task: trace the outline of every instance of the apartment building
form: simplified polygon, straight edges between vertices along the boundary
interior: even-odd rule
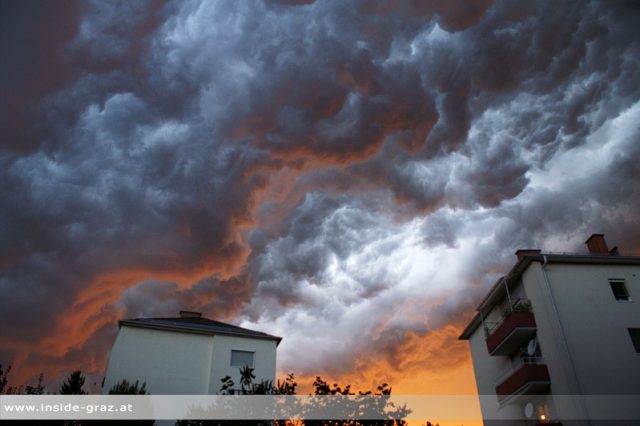
[[[586,242],[588,253],[545,253],[538,250],[518,250],[516,263],[506,275],[498,280],[478,306],[476,314],[459,338],[469,341],[483,417],[485,425],[600,424],[640,424],[640,256],[622,256],[616,247],[609,250],[603,234],[594,234]]]

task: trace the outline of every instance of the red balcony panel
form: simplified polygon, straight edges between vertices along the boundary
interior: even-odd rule
[[[518,394],[533,394],[545,391],[550,384],[550,379],[547,367],[543,364],[526,364],[522,366],[496,387],[496,393],[500,401],[511,395]]]
[[[488,351],[490,355],[511,355],[535,335],[536,329],[535,319],[532,312],[513,312],[489,335],[486,341]]]

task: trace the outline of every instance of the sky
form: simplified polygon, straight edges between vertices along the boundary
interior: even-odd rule
[[[10,378],[19,385],[44,372],[46,383],[59,383],[68,372],[82,368],[95,383],[101,381],[120,318],[176,316],[180,309],[201,311],[205,316],[284,337],[278,349],[278,371],[312,379],[316,374],[366,390],[383,381],[404,393],[474,393],[475,385],[467,343],[457,339],[487,289],[514,264],[517,248],[537,248],[553,251],[583,251],[585,238],[599,231],[624,254],[640,255],[640,44],[637,1],[293,1],[73,1],[2,1],[0,5],[0,363],[14,365]]]

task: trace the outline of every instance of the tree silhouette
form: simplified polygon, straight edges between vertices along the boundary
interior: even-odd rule
[[[138,379],[134,383],[130,383],[128,380],[124,379],[122,381],[118,382],[112,386],[108,393],[111,395],[147,395],[146,386],[146,382],[139,385]]]
[[[83,388],[85,381],[85,377],[80,370],[76,370],[70,374],[66,381],[62,385],[59,392],[62,395],[85,395],[86,393]]]
[[[7,366],[6,370],[3,370],[3,366],[0,363],[0,394],[5,394],[7,395],[12,394],[17,395],[21,394],[36,395],[40,395],[44,393],[43,376],[43,372],[39,375],[37,384],[35,386],[27,385],[26,387],[22,386],[9,386],[8,381],[8,375],[12,368],[11,364]]]
[[[330,385],[318,375],[313,383],[313,395],[320,396],[349,396],[353,398],[333,400],[323,398],[311,399],[308,405],[295,407],[297,412],[312,413],[316,410],[323,410],[336,413],[337,419],[296,421],[282,420],[182,420],[177,421],[176,426],[275,426],[285,425],[308,426],[407,426],[404,418],[410,413],[406,407],[396,407],[383,397],[391,395],[391,387],[385,383],[377,387],[375,391],[353,393],[350,385],[342,387],[337,384]],[[253,368],[243,366],[240,370],[240,389],[235,389],[235,383],[229,375],[221,379],[222,385],[219,394],[226,395],[295,395],[297,387],[294,375],[289,373],[284,381],[278,381],[274,387],[272,381],[262,381],[254,384],[255,377]],[[380,420],[357,420],[363,413]],[[201,413],[195,413],[206,415],[212,411],[205,410]],[[251,407],[246,407],[246,413],[251,412]],[[384,398],[372,398],[372,396],[382,397]],[[429,423],[425,426],[433,426]]]
[[[25,388],[25,394],[30,395],[40,395],[44,394],[43,375],[43,373],[40,373],[37,384],[35,386],[27,385]]]
[[[274,386],[272,380],[263,380],[257,383],[254,383],[255,377],[253,368],[246,366],[239,369],[240,375],[240,389],[235,389],[235,383],[230,376],[226,376],[221,379],[222,385],[220,390],[220,394],[225,395],[258,395],[277,394],[278,387],[282,387],[282,390],[291,389],[286,387],[287,385],[278,383],[278,385]],[[293,391],[295,392],[296,383],[293,383]],[[292,386],[290,382],[288,386]]]
[[[140,386],[138,380],[132,383],[125,379],[113,385],[109,391],[109,395],[147,395],[148,393],[146,389],[146,382],[143,382]],[[151,426],[155,425],[155,420],[121,420],[116,423],[122,425]],[[91,424],[109,424],[102,421],[91,421]]]
[[[405,417],[411,412],[405,407],[396,407],[385,398],[367,398],[371,396],[391,396],[391,387],[385,383],[377,387],[375,391],[370,391],[354,393],[350,384],[342,387],[336,383],[330,384],[317,375],[313,385],[313,395],[322,396],[354,396],[346,400],[340,400],[340,408],[336,411],[338,419],[316,420],[225,420],[178,420],[175,425],[184,426],[203,426],[207,425],[226,426],[385,426],[406,426]],[[247,366],[240,369],[240,389],[235,389],[235,382],[228,376],[221,379],[222,384],[220,395],[296,395],[297,385],[293,374],[288,374],[283,381],[278,380],[275,385],[269,379],[255,383],[254,369]],[[0,363],[0,394],[24,394],[39,395],[44,394],[43,374],[39,375],[37,384],[33,386],[17,387],[9,386],[8,376],[11,370],[10,364],[5,370]],[[132,382],[124,379],[112,386],[108,393],[112,395],[147,395],[146,383]],[[87,393],[83,390],[85,376],[78,370],[71,373],[60,389],[61,395],[82,395]],[[155,420],[122,420],[117,423],[123,425],[155,425]],[[107,424],[111,421],[92,420],[88,421],[67,421],[62,424],[84,425]],[[373,415],[376,420],[358,420],[365,412]],[[323,399],[319,402],[312,403],[309,410],[319,407],[323,408]],[[59,424],[59,421],[43,421],[49,424]],[[438,426],[427,421],[424,426]]]
[[[252,388],[253,384],[253,380],[255,379],[255,375],[253,374],[254,370],[253,368],[247,366],[240,368],[240,375],[241,377],[240,382],[241,386],[241,390],[243,394],[247,394],[250,389]]]
[[[280,382],[280,380],[278,380],[274,389],[274,393],[278,395],[295,395],[296,393],[297,384],[295,380],[294,374],[288,373],[284,381]]]
[[[306,420],[304,426],[406,426],[405,417],[411,412],[405,406],[397,407],[388,401],[387,397],[391,395],[391,388],[386,382],[378,386],[375,392],[369,391],[355,393],[351,391],[351,385],[346,385],[344,388],[335,383],[330,385],[318,375],[312,385],[314,389],[314,395],[323,396],[353,396],[345,400],[325,402],[322,398],[318,400],[315,408],[324,409],[331,408],[338,418],[322,420]],[[357,418],[365,414],[378,420],[361,420]],[[370,398],[375,396],[383,398]]]
[[[13,394],[14,392],[14,388],[8,385],[8,375],[11,370],[11,365],[7,366],[6,370],[3,370],[3,367],[1,363],[0,365],[0,394]]]

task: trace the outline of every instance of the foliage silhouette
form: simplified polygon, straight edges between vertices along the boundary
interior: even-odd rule
[[[138,380],[132,383],[125,379],[113,385],[109,391],[109,395],[148,395],[146,388],[146,382],[143,382],[141,386]],[[155,425],[155,420],[121,420],[116,422],[119,425],[129,425],[150,426]],[[107,424],[100,421],[92,421],[91,424]],[[98,422],[100,423],[93,423]]]
[[[340,419],[314,420],[184,420],[178,420],[176,426],[275,426],[291,425],[300,426],[406,426],[404,418],[410,411],[404,407],[395,407],[385,398],[371,398],[371,396],[385,397],[391,395],[391,387],[385,383],[377,387],[375,392],[370,391],[355,393],[351,391],[351,385],[342,387],[337,384],[330,385],[318,375],[313,383],[313,396],[346,396],[350,398],[327,399],[310,397],[310,404],[296,407],[303,409],[295,411],[312,413],[316,410],[330,409],[339,414]],[[275,385],[270,381],[262,381],[254,384],[255,377],[253,368],[248,367],[240,368],[240,386],[239,390],[230,376],[222,377],[220,395],[296,395],[297,385],[293,374],[288,374],[283,382],[278,380]],[[381,420],[357,420],[358,416],[364,413]],[[246,412],[250,414],[250,407],[242,407]],[[215,407],[209,407],[211,413]],[[331,403],[336,404],[334,408]]]
[[[3,370],[3,366],[4,365],[0,364],[0,394],[14,394],[16,389],[8,385],[8,375],[13,367],[10,365],[7,366],[6,370]]]
[[[128,380],[124,379],[122,381],[118,382],[112,386],[108,393],[111,395],[147,395],[146,386],[146,382],[139,386],[139,382],[137,379],[134,383],[130,383]]]
[[[85,377],[80,370],[75,370],[77,371],[72,372],[67,379],[62,385],[59,392],[62,395],[85,395],[86,393],[83,388],[85,381]]]
[[[349,396],[345,405],[344,399],[340,400],[343,408],[353,416],[345,416],[343,410],[338,419],[310,420],[180,420],[175,423],[179,426],[358,426],[406,426],[405,417],[411,412],[405,407],[396,407],[385,398],[365,398],[369,396],[390,396],[392,389],[387,383],[380,384],[375,391],[353,393],[351,385],[342,387],[335,383],[330,385],[318,375],[313,383],[313,396]],[[228,376],[221,379],[222,385],[220,391],[220,395],[296,395],[297,383],[293,374],[288,374],[283,381],[278,380],[275,385],[269,379],[255,383],[254,368],[244,367],[239,370],[240,374],[240,388],[236,390],[234,381]],[[8,376],[11,370],[10,364],[5,370],[0,363],[0,394],[24,394],[44,395],[43,374],[39,375],[37,384],[33,386],[13,387],[9,385]],[[85,377],[79,369],[71,373],[60,389],[61,395],[86,395],[84,389]],[[112,386],[108,393],[112,395],[147,395],[146,383],[132,382],[124,379]],[[116,422],[120,425],[155,425],[155,420],[124,420]],[[79,421],[63,421],[65,425],[81,425],[108,424],[112,421]],[[358,416],[364,412],[373,413],[376,420],[358,420]],[[317,402],[309,409],[322,408],[325,402]],[[44,421],[37,423],[60,424],[59,421]],[[427,421],[424,426],[439,426]]]
[[[25,388],[25,394],[30,395],[40,395],[44,394],[43,375],[43,373],[40,373],[37,384],[35,386],[27,385]]]

